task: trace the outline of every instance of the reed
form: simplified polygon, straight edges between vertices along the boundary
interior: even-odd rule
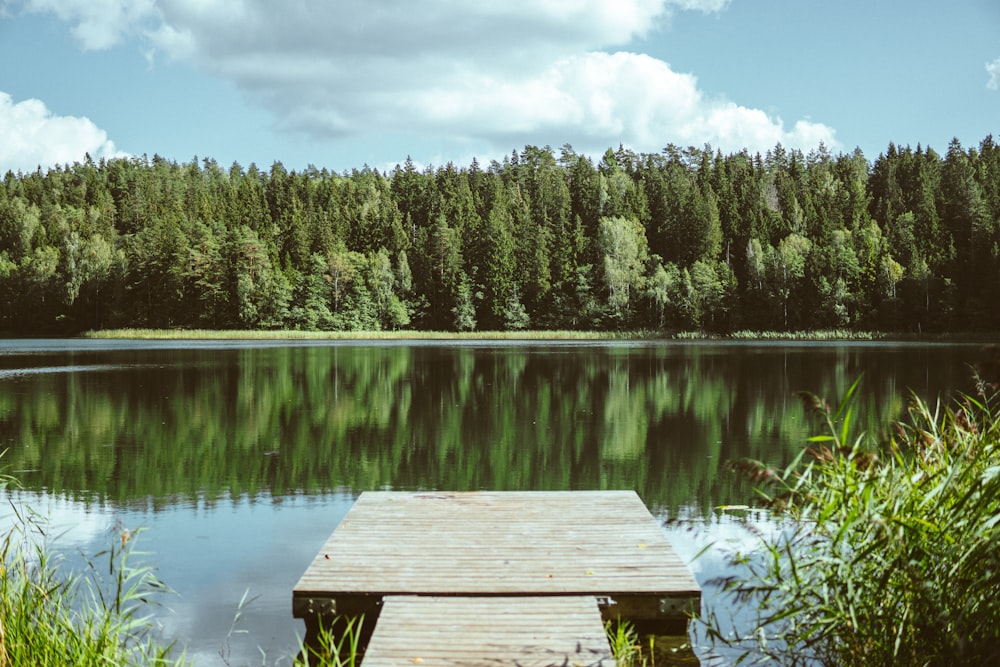
[[[650,338],[650,334],[642,332],[566,331],[483,331],[461,332],[423,331],[309,331],[287,330],[214,330],[179,329],[115,329],[85,332],[84,337],[95,339],[185,340],[328,340],[332,341],[389,340],[466,340],[470,341],[491,340],[527,341],[564,340],[572,341],[631,340]]]
[[[740,330],[728,333],[715,333],[703,331],[654,331],[650,330],[616,331],[539,330],[533,331],[474,331],[468,332],[392,330],[388,331],[340,331],[157,329],[127,328],[89,331],[84,333],[83,337],[95,339],[191,340],[327,340],[335,341],[380,340],[435,340],[570,341],[638,340],[713,341],[723,340],[746,341],[800,341],[804,342],[906,340],[961,340],[968,337],[954,335],[940,336],[894,334],[872,331],[855,331],[843,329],[825,330],[775,331]]]
[[[655,667],[654,637],[650,635],[646,637],[648,644],[644,646],[641,642],[641,638],[633,623],[627,620],[619,619],[615,622],[607,621],[605,627],[611,651],[616,667]]]
[[[789,518],[788,529],[772,537],[762,537],[758,551],[737,555],[734,562],[743,574],[722,580],[728,593],[718,604],[744,604],[756,609],[756,628],[735,634],[722,629],[713,608],[700,619],[714,643],[741,651],[739,660],[795,665],[989,665],[1000,660],[1000,461],[1000,413],[984,386],[979,397],[964,397],[949,407],[933,406],[912,397],[906,422],[896,424],[884,443],[858,431],[853,404],[856,382],[835,410],[813,395],[803,395],[809,409],[820,418],[824,432],[810,440],[809,447],[785,470],[775,470],[757,462],[740,462],[739,467],[760,483],[765,501]]]
[[[889,337],[885,333],[869,331],[857,331],[842,329],[832,330],[782,331],[760,331],[744,330],[736,331],[728,335],[729,339],[738,340],[769,341],[814,341],[818,342],[833,341],[870,341],[883,340]]]
[[[149,568],[132,564],[134,536],[126,530],[118,530],[108,549],[96,555],[79,571],[72,571],[46,541],[47,531],[44,519],[12,502],[12,526],[0,539],[0,667],[32,666],[182,665],[184,658],[170,658],[171,647],[161,642],[149,613],[150,597],[167,590]],[[13,485],[12,478],[2,478],[0,489]]]
[[[364,615],[354,617],[346,616],[339,617],[330,625],[320,624],[315,642],[303,645],[294,667],[357,667],[360,663],[363,655]]]

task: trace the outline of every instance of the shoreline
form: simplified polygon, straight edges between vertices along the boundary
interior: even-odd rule
[[[774,331],[739,331],[728,334],[717,334],[701,332],[605,331],[536,330],[530,331],[484,331],[462,332],[404,330],[382,331],[342,331],[151,329],[130,328],[88,331],[73,337],[90,339],[121,340],[127,339],[150,340],[327,340],[362,341],[379,340],[398,341],[411,340],[472,341],[489,340],[512,341],[702,341],[875,342],[910,341],[915,342],[1000,342],[1000,334],[985,332],[918,334],[894,332],[827,330],[784,332]]]

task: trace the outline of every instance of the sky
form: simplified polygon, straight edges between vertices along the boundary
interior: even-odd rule
[[[943,154],[954,137],[967,149],[1000,132],[1000,0],[301,0],[0,0],[0,173],[42,169],[92,158],[157,155],[180,162],[210,157],[226,168],[235,163],[267,168],[278,160],[288,169],[325,168],[339,172],[367,166],[387,170],[409,157],[418,165],[487,163],[529,145],[572,148],[595,157],[620,144],[637,152],[658,152],[669,144],[763,153],[778,144],[808,152],[822,143],[836,154],[859,148],[872,161],[890,145],[929,146]]]

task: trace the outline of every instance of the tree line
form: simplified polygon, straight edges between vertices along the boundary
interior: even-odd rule
[[[388,173],[366,167],[339,174],[311,167],[297,173],[276,162],[266,171],[233,163],[227,171],[210,158],[179,163],[157,156],[91,161],[27,173],[7,173],[0,187],[0,330],[12,333],[66,333],[119,327],[341,330],[418,329],[432,330],[614,329],[734,331],[837,328],[921,332],[997,330],[1000,312],[992,303],[1000,285],[1000,151],[990,135],[973,149],[953,139],[943,157],[931,148],[890,146],[871,164],[860,150],[834,155],[823,145],[807,153],[777,145],[763,155],[670,145],[657,154],[610,149],[597,161],[564,145],[560,150],[528,146],[488,165],[418,167],[409,159]]]

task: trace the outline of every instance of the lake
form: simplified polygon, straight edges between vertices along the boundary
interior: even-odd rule
[[[863,376],[857,411],[873,431],[904,413],[909,392],[929,400],[975,389],[969,365],[987,360],[983,345],[907,343],[499,342],[156,342],[69,340],[0,340],[0,450],[7,450],[0,463],[24,488],[11,496],[46,515],[54,546],[70,555],[98,553],[111,542],[115,525],[143,529],[136,546],[176,594],[163,597],[156,619],[198,665],[290,665],[304,626],[291,616],[291,591],[297,580],[358,495],[366,489],[509,490],[635,489],[659,519],[678,552],[690,559],[710,541],[717,546],[691,566],[702,585],[725,571],[725,550],[742,545],[749,535],[718,505],[753,505],[754,491],[725,464],[748,456],[778,465],[792,459],[818,427],[805,413],[795,392],[810,390],[834,404],[856,379]],[[10,511],[0,510],[0,526],[12,520]]]

